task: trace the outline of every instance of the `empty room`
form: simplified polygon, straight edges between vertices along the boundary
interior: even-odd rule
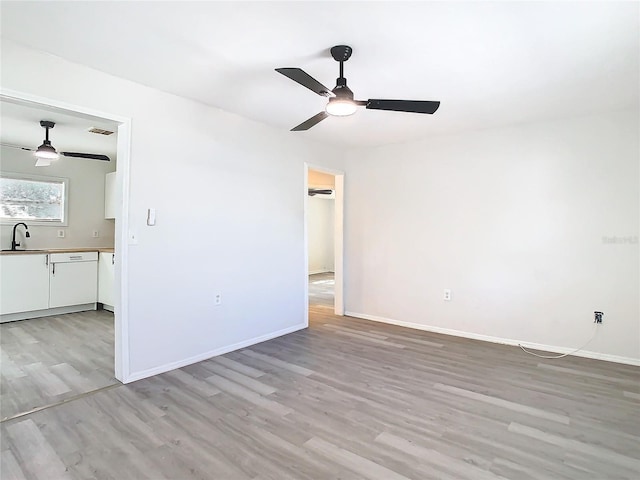
[[[0,1],[0,177],[0,354],[0,475],[3,479],[166,479],[170,480],[403,479],[640,479],[640,2],[176,2]],[[109,138],[87,132],[91,129],[113,132]]]

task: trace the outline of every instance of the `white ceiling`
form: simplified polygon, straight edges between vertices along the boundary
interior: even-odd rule
[[[59,151],[81,152],[86,153],[105,154],[115,161],[117,149],[117,133],[109,136],[100,135],[88,132],[90,128],[95,127],[117,132],[117,125],[113,122],[72,114],[51,108],[1,101],[0,106],[0,118],[2,126],[0,133],[0,142],[8,144],[35,149],[42,143],[45,136],[45,129],[39,125],[41,120],[53,121],[56,125],[50,130],[49,138],[55,148]],[[88,161],[84,159],[74,159],[65,156],[64,161]]]
[[[339,68],[328,52],[331,45],[349,44],[355,52],[344,68],[357,99],[388,98],[442,101],[440,108],[434,116],[360,109],[352,118],[329,118],[307,132],[291,132],[296,135],[341,145],[378,145],[434,135],[638,106],[640,43],[639,2],[195,2],[2,2],[2,36],[75,62],[189,98],[287,130],[324,109],[325,100],[273,71],[277,67],[300,67],[332,89]]]

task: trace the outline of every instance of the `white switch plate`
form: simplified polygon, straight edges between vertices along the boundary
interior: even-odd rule
[[[155,208],[150,208],[148,209],[147,218],[147,225],[150,226],[155,226],[156,222],[156,212]]]
[[[222,298],[221,293],[216,293],[214,297],[214,305],[217,306],[221,305],[222,301]]]
[[[65,230],[58,230],[57,233],[57,237],[60,238],[64,238],[65,236]]]
[[[452,294],[450,289],[444,289],[444,293],[443,297],[444,301],[451,301],[452,297]]]
[[[98,238],[99,236],[99,231],[97,230],[93,230],[92,233],[92,237],[94,238]]]

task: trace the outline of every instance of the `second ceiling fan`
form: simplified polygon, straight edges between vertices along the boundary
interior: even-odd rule
[[[339,71],[339,77],[336,82],[336,87],[331,91],[300,68],[277,68],[276,71],[289,78],[319,95],[330,98],[325,110],[319,113],[293,128],[292,131],[299,131],[308,130],[329,116],[346,116],[354,113],[359,105],[369,109],[429,114],[434,113],[440,105],[440,101],[389,100],[385,99],[354,100],[354,95],[347,85],[347,80],[344,76],[344,64],[350,57],[352,53],[352,48],[345,45],[339,45],[331,48],[331,56],[340,64]]]
[[[45,129],[45,138],[40,146],[36,149],[8,144],[2,144],[2,145],[27,151],[32,151],[37,159],[35,166],[49,166],[52,160],[56,160],[60,155],[70,157],[106,161],[110,161],[108,155],[78,152],[67,152],[65,151],[57,152],[49,139],[49,130],[54,128],[55,123],[51,121],[41,120],[39,125]]]

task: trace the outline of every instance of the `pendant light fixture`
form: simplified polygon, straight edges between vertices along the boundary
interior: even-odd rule
[[[49,139],[49,130],[55,126],[54,122],[48,121],[40,121],[40,125],[45,129],[45,139],[42,144],[36,150],[34,154],[38,159],[47,160],[57,160],[59,156],[55,149],[52,145]],[[39,166],[37,162],[35,166]]]

